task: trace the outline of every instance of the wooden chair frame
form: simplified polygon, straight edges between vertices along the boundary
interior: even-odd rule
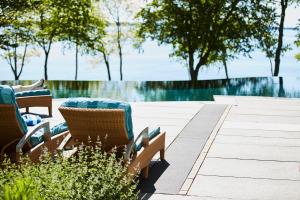
[[[18,103],[19,108],[26,108],[26,112],[28,113],[29,111],[29,107],[47,107],[48,109],[48,113],[51,118],[52,114],[52,96],[50,95],[39,95],[37,96],[32,96],[20,97],[16,97],[17,105]]]
[[[24,134],[22,130],[16,115],[16,106],[9,104],[0,104],[0,128],[1,132],[0,149],[1,147],[0,159],[2,159],[4,154],[7,153],[13,156],[12,160],[18,160],[18,155],[22,152],[28,153],[28,154],[32,161],[37,162],[42,153],[44,148],[47,148],[49,152],[54,153],[57,148],[63,139],[67,134],[67,132],[62,133],[52,137],[50,135],[50,129],[49,122],[43,122],[33,127],[28,132]],[[29,142],[30,137],[39,130],[44,129],[45,134],[44,137],[44,141],[33,148]]]
[[[138,171],[142,171],[143,178],[148,178],[148,173],[150,161],[156,153],[160,152],[160,158],[162,161],[165,157],[165,133],[160,133],[149,141],[148,132],[148,128],[144,129],[135,140],[129,140],[126,127],[125,118],[125,111],[121,109],[100,109],[78,108],[60,107],[59,110],[63,116],[68,125],[70,134],[67,136],[58,148],[60,151],[71,144],[78,144],[82,143],[87,144],[88,136],[93,143],[99,138],[105,151],[109,151],[114,147],[126,146],[126,151],[124,157],[125,160],[129,161],[128,172],[134,176]],[[142,139],[142,146],[141,151],[135,152],[135,147],[138,140]]]

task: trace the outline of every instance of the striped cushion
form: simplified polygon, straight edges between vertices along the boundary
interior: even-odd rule
[[[51,136],[55,136],[55,135],[59,134],[68,130],[68,126],[67,126],[66,122],[62,122],[64,123],[61,123],[57,125],[52,128],[51,129]]]
[[[46,95],[50,95],[50,90],[48,89],[42,89],[38,90],[35,90],[20,92],[15,93],[16,98],[17,97],[21,97],[34,96]]]
[[[45,131],[41,130],[37,132],[31,136],[30,141],[31,145],[34,146],[38,145],[39,144],[44,141],[44,132]],[[66,124],[66,122],[62,123],[61,123],[51,128],[51,136],[55,136],[55,135],[59,134],[68,130],[68,128]]]
[[[34,126],[41,122],[42,120],[40,116],[36,115],[28,114],[24,114],[26,115],[22,115],[23,120],[24,120],[28,127],[29,126]]]
[[[30,143],[33,147],[39,144],[44,141],[44,130],[42,129],[38,131],[31,136],[29,141]],[[29,131],[31,128],[33,127],[29,127]]]
[[[21,116],[20,112],[19,111],[18,106],[16,102],[14,91],[10,86],[4,85],[0,85],[0,104],[5,104],[14,105],[16,108],[16,116],[19,123],[22,131],[24,134],[28,132],[27,126],[25,122]]]
[[[63,102],[61,106],[64,107],[84,108],[90,108],[95,109],[99,108],[100,109],[123,109],[125,112],[125,119],[127,132],[129,140],[133,139],[134,135],[133,134],[133,129],[131,113],[131,107],[129,103],[118,101],[107,99],[101,99],[81,98],[71,98],[64,102]]]

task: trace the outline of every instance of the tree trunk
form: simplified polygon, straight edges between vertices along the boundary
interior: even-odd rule
[[[285,97],[285,91],[283,85],[283,78],[281,77],[279,77],[279,89],[278,96],[281,97]]]
[[[28,42],[27,44],[26,42],[25,47],[22,58],[21,64],[21,68],[18,74],[18,79],[22,73],[25,63],[25,60],[27,52]]]
[[[273,66],[271,58],[269,58],[270,65],[271,75],[272,77],[273,75]]]
[[[48,60],[49,52],[46,52],[45,50],[45,56],[44,71],[44,79],[47,80],[48,80],[48,76],[47,69]]]
[[[105,63],[107,70],[108,76],[108,80],[111,81],[110,67],[109,62],[107,56],[105,52],[102,52]]]
[[[223,63],[225,71],[226,79],[229,80],[228,70],[227,65],[227,63],[225,59],[223,59]]]
[[[278,43],[275,55],[275,61],[274,76],[278,76],[279,74],[280,64],[280,60],[281,54],[283,43],[283,32],[284,28],[285,14],[287,8],[288,0],[281,0],[281,10],[280,23],[279,28]]]
[[[119,62],[120,72],[120,79],[122,82],[123,78],[123,74],[122,65],[123,61],[122,54],[121,39],[121,25],[119,19],[119,17],[118,17],[116,25],[117,25],[117,40],[119,53],[119,57],[120,63]]]
[[[19,78],[17,74],[18,73],[14,71],[14,74],[15,80],[19,80]]]
[[[192,52],[189,52],[189,64],[188,68],[189,67],[190,79],[193,83],[194,82],[197,80],[197,74],[195,74],[194,65],[194,57]]]
[[[15,80],[19,80],[18,74],[18,70],[17,63],[18,65],[17,60],[17,50],[15,46],[14,49],[14,71],[13,69],[14,72]]]
[[[198,79],[198,72],[200,71],[196,70],[191,70],[193,71],[189,73],[192,73],[190,74],[191,76],[191,80],[192,82],[196,82]]]
[[[75,59],[75,80],[77,80],[78,76],[78,45],[76,44]]]

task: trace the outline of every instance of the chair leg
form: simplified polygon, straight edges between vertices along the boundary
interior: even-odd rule
[[[29,107],[26,107],[26,113],[29,113]]]
[[[165,149],[161,149],[163,150],[160,150],[160,160],[165,160]]]
[[[49,117],[52,117],[52,107],[50,105],[48,108]]]
[[[145,179],[147,179],[149,174],[149,165],[143,169],[142,170],[142,177]]]

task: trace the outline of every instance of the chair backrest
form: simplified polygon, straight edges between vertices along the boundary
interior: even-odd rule
[[[102,147],[106,150],[110,149],[115,146],[120,146],[128,144],[133,138],[132,126],[131,109],[130,105],[127,103],[109,100],[101,100],[82,98],[75,98],[67,101],[62,104],[59,109],[64,118],[67,123],[70,132],[73,138],[79,142],[87,143],[101,141]]]
[[[24,134],[28,132],[27,126],[25,122],[22,118],[17,105],[13,90],[11,87],[4,85],[0,85],[0,146],[1,148],[14,140],[22,138]]]
[[[125,114],[124,110],[118,109],[96,109],[76,108],[60,107],[59,110],[67,123],[70,132],[73,138],[78,142],[82,142],[85,144],[99,142],[100,140],[102,147],[106,150],[108,150],[115,146],[120,146],[125,145],[129,143],[129,141],[125,124]]]

